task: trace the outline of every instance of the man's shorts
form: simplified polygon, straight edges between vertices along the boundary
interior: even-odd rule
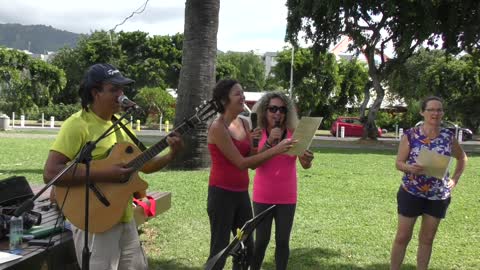
[[[406,217],[416,217],[425,214],[441,219],[445,218],[446,212],[451,200],[450,197],[444,200],[431,200],[415,196],[406,191],[401,185],[397,194],[397,199],[398,213]]]

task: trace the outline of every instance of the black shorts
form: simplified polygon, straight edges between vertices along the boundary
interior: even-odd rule
[[[407,192],[401,185],[397,194],[397,199],[398,213],[406,217],[416,217],[425,214],[441,219],[445,218],[446,212],[451,200],[450,197],[444,200],[430,200],[423,198],[418,197],[413,195]]]

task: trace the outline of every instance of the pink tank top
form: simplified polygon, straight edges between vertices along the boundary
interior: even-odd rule
[[[209,181],[209,186],[214,186],[233,191],[248,191],[249,181],[248,169],[241,170],[239,169],[225,157],[218,147],[214,144],[208,144],[208,148],[211,156],[211,167]],[[231,138],[235,146],[239,151],[242,156],[247,157],[250,151],[250,144],[248,137],[241,141]]]
[[[274,157],[264,163],[256,169],[253,186],[253,201],[258,203],[273,204],[295,204],[297,201],[297,183],[296,162],[297,156],[293,156],[282,154]],[[259,149],[261,149],[267,140],[266,131],[262,130],[262,137],[259,143]],[[289,131],[287,133],[287,138],[291,138],[293,132]]]

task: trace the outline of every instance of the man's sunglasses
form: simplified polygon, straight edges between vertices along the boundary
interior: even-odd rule
[[[276,113],[278,111],[283,114],[286,114],[288,110],[287,107],[283,106],[277,107],[279,106],[270,106],[267,108],[269,112],[274,113]]]

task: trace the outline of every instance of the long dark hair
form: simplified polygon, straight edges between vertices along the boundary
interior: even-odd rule
[[[89,70],[85,72],[85,73],[78,90],[79,97],[81,98],[81,104],[82,108],[88,111],[88,106],[93,103],[93,100],[92,89],[97,89],[98,91],[102,91],[103,87],[103,82],[101,81],[95,81],[91,79],[91,76],[89,76]]]
[[[219,81],[218,81],[214,88],[213,89],[212,97],[216,104],[217,104],[219,113],[224,113],[225,111],[225,106],[230,102],[229,97],[230,90],[231,90],[233,86],[239,83],[237,80],[231,79],[224,79]]]

